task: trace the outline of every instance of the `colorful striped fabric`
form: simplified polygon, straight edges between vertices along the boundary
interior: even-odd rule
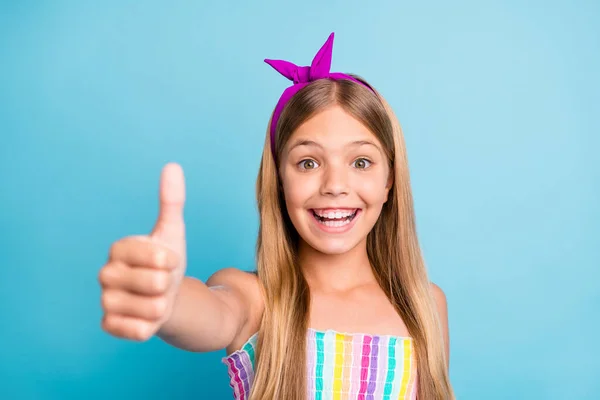
[[[307,400],[379,400],[416,399],[416,368],[412,339],[407,337],[336,332],[332,330],[322,331],[309,329],[307,333],[307,375],[308,379]],[[241,349],[223,358],[222,362],[228,366],[231,387],[236,400],[247,400],[254,377],[254,365],[257,334],[254,334]]]

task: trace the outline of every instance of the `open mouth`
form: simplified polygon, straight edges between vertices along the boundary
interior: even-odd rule
[[[324,212],[317,210],[313,209],[309,211],[311,211],[317,222],[325,226],[330,227],[342,227],[351,223],[357,215],[361,209],[347,210],[341,210]]]

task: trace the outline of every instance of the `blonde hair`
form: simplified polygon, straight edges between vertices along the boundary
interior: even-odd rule
[[[281,154],[292,133],[304,122],[320,111],[333,105],[338,105],[359,120],[378,138],[385,150],[394,180],[389,196],[375,225],[367,237],[367,250],[374,274],[383,290],[405,323],[414,342],[418,377],[418,398],[424,400],[455,399],[448,375],[443,336],[425,265],[418,242],[406,150],[401,127],[390,106],[378,93],[352,81],[321,79],[308,85],[297,93],[284,108],[277,126],[275,152],[277,160],[281,160]],[[291,223],[285,207],[278,171],[271,150],[268,128],[256,186],[260,224],[257,245],[257,271],[264,297],[265,307],[259,330],[255,364],[255,376],[250,396],[251,400],[300,400],[306,398],[306,336],[310,299],[309,287],[297,262],[298,235]]]

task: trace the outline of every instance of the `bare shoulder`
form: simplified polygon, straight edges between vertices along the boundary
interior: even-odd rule
[[[206,283],[209,288],[216,291],[223,290],[233,292],[244,300],[246,304],[250,304],[254,306],[260,305],[262,309],[263,300],[262,293],[260,289],[260,283],[257,275],[251,272],[245,271],[232,267],[228,267],[219,270],[210,276]]]
[[[432,292],[436,305],[439,320],[441,325],[445,351],[446,354],[447,366],[449,365],[449,339],[448,316],[448,309],[446,296],[444,292],[437,284],[431,283],[431,288]]]
[[[206,282],[207,286],[214,288],[224,287],[229,288],[243,288],[244,290],[253,289],[258,289],[258,279],[255,274],[232,267],[228,267],[219,270],[212,274]]]
[[[433,295],[439,312],[443,310],[447,309],[447,301],[446,296],[443,290],[436,284],[432,282],[430,283]]]

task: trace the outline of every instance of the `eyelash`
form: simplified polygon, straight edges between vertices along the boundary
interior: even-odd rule
[[[303,159],[297,164],[300,168],[302,171],[306,171],[310,170],[303,167],[301,166],[306,162],[311,161],[318,165],[315,160],[311,159]]]
[[[361,158],[357,158],[354,162],[355,163],[360,160],[362,160],[369,164],[364,168],[358,168],[365,170],[369,168],[373,163],[372,161],[364,157],[359,157]]]
[[[357,161],[362,160],[369,164],[364,168],[359,168],[357,169],[365,170],[369,168],[369,167],[373,165],[373,162],[367,158],[363,157],[360,157],[353,161],[354,165]],[[315,160],[311,159],[303,159],[297,164],[300,168],[301,170],[306,171],[311,170],[302,167],[302,164],[306,162],[311,161],[318,165],[318,164]]]

